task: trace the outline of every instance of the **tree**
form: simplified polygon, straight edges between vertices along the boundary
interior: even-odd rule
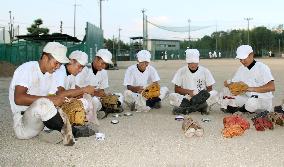
[[[49,33],[49,29],[47,28],[42,28],[39,26],[43,24],[42,18],[41,20],[40,18],[33,21],[35,22],[29,27],[27,29],[29,35],[39,35],[43,34],[45,35]]]

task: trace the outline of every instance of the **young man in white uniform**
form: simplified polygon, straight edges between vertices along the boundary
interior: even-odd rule
[[[243,82],[248,85],[247,92],[243,95],[236,96],[232,96],[229,92],[228,88],[227,88],[230,83],[224,81],[225,88],[223,92],[223,98],[221,102],[221,108],[226,109],[226,111],[232,113],[238,110],[242,112],[246,112],[248,111],[252,113],[255,112],[261,112],[265,110],[272,111],[272,100],[273,96],[272,92],[276,90],[275,89],[274,79],[272,75],[269,67],[261,62],[254,60],[254,55],[252,47],[248,45],[242,45],[237,48],[236,55],[237,53],[236,59],[239,59],[242,65],[239,68],[230,82]]]
[[[151,109],[150,107],[146,105],[146,100],[141,94],[141,93],[145,87],[152,83],[157,82],[161,79],[160,78],[155,68],[150,65],[149,65],[151,57],[151,55],[149,51],[145,50],[142,50],[137,53],[137,56],[138,64],[133,65],[129,67],[126,71],[123,85],[127,87],[127,89],[124,93],[125,102],[129,105],[131,110],[133,110],[136,108],[137,111],[142,111],[146,112],[150,110]],[[167,87],[162,87],[161,86],[160,91],[159,101],[163,100],[167,95],[168,95],[169,91]],[[154,108],[160,108],[160,102],[157,102]]]
[[[45,46],[40,60],[27,62],[18,67],[15,71],[9,89],[9,99],[13,115],[14,125],[13,125],[16,136],[19,139],[29,139],[38,135],[43,130],[44,126],[48,127],[50,129],[57,130],[61,132],[63,136],[63,143],[66,145],[74,145],[72,130],[70,134],[71,126],[67,118],[63,117],[60,111],[55,107],[62,105],[65,99],[62,95],[47,96],[50,94],[55,94],[57,90],[56,81],[52,74],[55,70],[59,68],[61,63],[67,63],[70,61],[66,56],[67,48],[59,43],[55,42],[48,42]]]
[[[199,58],[200,54],[198,50],[196,49],[187,49],[186,52],[186,60],[187,66],[185,66],[179,69],[176,73],[172,81],[173,84],[175,84],[175,93],[171,93],[169,98],[170,100],[170,104],[174,106],[173,114],[182,114],[180,113],[176,113],[176,108],[180,107],[181,103],[184,98],[189,99],[197,94],[202,90],[206,90],[210,93],[210,97],[206,100],[207,104],[201,110],[202,113],[207,114],[207,105],[210,106],[216,103],[217,103],[218,99],[217,94],[218,94],[216,90],[213,90],[213,86],[215,83],[215,81],[210,71],[206,68],[200,65],[199,64]]]
[[[76,77],[76,85],[80,87],[84,87],[90,85],[95,87],[95,90],[93,95],[93,99],[94,107],[96,111],[98,114],[98,118],[100,119],[105,117],[107,113],[103,111],[101,111],[102,107],[102,105],[100,101],[100,97],[106,96],[105,89],[109,87],[108,80],[108,75],[106,70],[104,69],[106,68],[108,64],[113,64],[112,59],[112,54],[106,49],[100,49],[96,54],[96,55],[92,63],[92,67],[91,68],[85,67]],[[119,96],[119,100],[122,106],[123,101],[123,97],[121,93],[113,93]]]
[[[95,111],[94,108],[91,95],[94,95],[95,87],[90,85],[80,88],[76,86],[75,77],[77,74],[81,72],[88,62],[88,56],[85,52],[79,51],[77,50],[72,52],[69,57],[70,61],[68,64],[62,65],[61,66],[54,74],[55,78],[56,78],[58,90],[58,94],[69,98],[74,98],[83,96],[83,98],[79,98],[82,102],[87,115],[86,115],[88,122],[91,122],[95,124],[98,124],[97,116]]]

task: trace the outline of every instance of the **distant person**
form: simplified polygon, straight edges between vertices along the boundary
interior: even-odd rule
[[[215,50],[213,53],[213,58],[217,58],[217,54]]]
[[[269,57],[272,57],[272,51],[267,52],[269,53]]]
[[[39,61],[33,61],[27,62],[19,66],[15,71],[9,89],[9,99],[13,115],[14,125],[13,125],[15,134],[18,139],[30,139],[38,135],[43,130],[44,126],[50,129],[59,131],[63,136],[63,145],[73,145],[74,143],[73,136],[70,123],[66,115],[57,108],[61,106],[65,100],[66,97],[56,94],[57,89],[56,80],[52,74],[59,68],[62,63],[69,63],[69,60],[66,56],[67,48],[62,44],[55,42],[49,42],[44,46],[42,55]]]
[[[128,67],[125,73],[124,81],[123,85],[126,86],[126,90],[124,94],[125,103],[129,106],[131,111],[135,110],[135,109],[140,112],[143,111],[143,112],[147,112],[152,108],[160,108],[161,106],[161,101],[165,98],[166,98],[169,92],[168,88],[166,87],[161,87],[160,90],[160,96],[155,98],[156,99],[148,99],[144,98],[141,94],[145,87],[153,83],[158,83],[160,79],[160,78],[156,69],[152,66],[150,64],[151,55],[149,51],[145,50],[142,50],[137,53],[137,64],[132,65]]]
[[[210,71],[206,68],[200,65],[199,66],[200,57],[200,52],[196,49],[186,49],[186,61],[187,65],[181,68],[176,72],[172,81],[174,87],[175,93],[171,93],[169,97],[170,101],[170,104],[174,106],[173,114],[186,114],[183,109],[184,107],[181,106],[182,101],[187,99],[189,100],[203,90],[209,91],[210,96],[204,104],[200,105],[199,110],[202,114],[208,114],[208,107],[216,103],[218,99],[217,95],[218,93],[213,88],[215,81]]]
[[[212,52],[209,52],[209,57],[211,60],[212,56]]]
[[[165,51],[165,55],[164,58],[165,56],[165,61],[167,61],[167,51]]]
[[[221,52],[218,53],[219,57],[220,59],[221,57]]]
[[[223,93],[223,99],[221,102],[221,109],[227,112],[233,113],[237,111],[254,113],[252,112],[260,112],[266,110],[271,111],[272,107],[273,91],[275,91],[274,79],[272,75],[269,67],[261,62],[255,60],[253,50],[251,46],[247,45],[242,45],[237,48],[236,55],[237,53],[236,59],[240,59],[239,60],[242,65],[238,69],[234,76],[231,80],[231,83],[228,83],[228,81],[224,81],[224,85],[225,87]],[[229,92],[228,88],[227,88],[230,84],[236,82],[242,82],[248,85],[248,89],[247,89],[245,94],[236,96],[227,93],[225,92]]]

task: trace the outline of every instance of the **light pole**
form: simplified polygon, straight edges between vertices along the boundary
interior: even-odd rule
[[[100,0],[100,5],[99,3],[100,9],[100,29],[102,29],[102,1],[103,1],[105,0]]]
[[[188,21],[189,26],[188,29],[189,27],[188,32],[188,45],[190,49],[190,26],[191,20],[189,18]]]
[[[145,27],[145,9],[142,9],[143,19],[143,49],[146,49],[145,45],[146,45],[145,39],[146,41]]]
[[[252,18],[245,18],[243,19],[247,20],[248,24],[248,29],[247,27],[248,35],[248,40],[247,44],[249,45],[249,24],[250,20],[254,19]]]
[[[74,30],[74,37],[76,37],[76,10],[77,6],[78,6],[80,5],[76,4],[76,0],[75,0],[74,9],[74,28],[73,26]]]
[[[1,28],[3,29],[3,41],[5,45],[5,27],[0,27]]]

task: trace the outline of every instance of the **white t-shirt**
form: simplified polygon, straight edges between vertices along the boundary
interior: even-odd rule
[[[16,69],[13,76],[9,89],[9,99],[11,107],[12,112],[14,113],[24,111],[28,108],[28,106],[24,106],[18,105],[15,104],[14,97],[15,87],[18,86],[22,86],[28,88],[27,93],[27,94],[31,95],[42,96],[46,96],[49,94],[55,94],[57,90],[56,82],[52,74],[48,73],[43,74],[40,69],[39,64],[37,61],[31,61],[23,64]]]
[[[199,92],[202,90],[206,90],[206,87],[211,86],[216,83],[211,73],[208,69],[204,67],[199,65],[198,69],[197,71],[193,73],[189,70],[188,66],[185,66],[179,69],[174,76],[172,83],[185,89],[193,90],[194,91],[198,93]]]
[[[232,82],[239,82],[241,81],[245,83],[250,87],[259,87],[264,85],[273,80],[274,80],[273,76],[272,76],[270,68],[266,65],[261,62],[259,62],[257,61],[253,67],[250,70],[246,67],[242,65],[239,68],[232,79]],[[253,92],[247,92],[246,95],[250,97],[250,96],[254,95],[258,95],[259,98],[272,98],[273,96],[272,92],[261,93]]]
[[[82,71],[77,75],[76,75],[75,79],[76,81],[76,85],[80,87],[84,87],[89,85],[91,86],[95,86],[97,90],[98,89],[105,89],[109,87],[108,80],[108,75],[106,70],[102,69],[101,71],[97,71],[97,72],[95,75],[92,68],[84,67]]]
[[[143,86],[143,87],[148,85],[152,83],[152,82],[156,82],[160,80],[160,78],[155,68],[150,65],[147,66],[145,71],[144,72],[140,72],[138,69],[137,64],[133,65],[131,65],[126,71],[124,79],[124,81],[123,85],[128,86],[126,85],[137,86]]]
[[[56,79],[57,85],[57,87],[62,87],[66,90],[73,89],[75,89],[76,82],[75,81],[75,76],[71,75],[73,74],[67,75],[67,73],[65,65],[61,65],[61,67],[57,70],[56,70],[54,74],[53,74]]]

